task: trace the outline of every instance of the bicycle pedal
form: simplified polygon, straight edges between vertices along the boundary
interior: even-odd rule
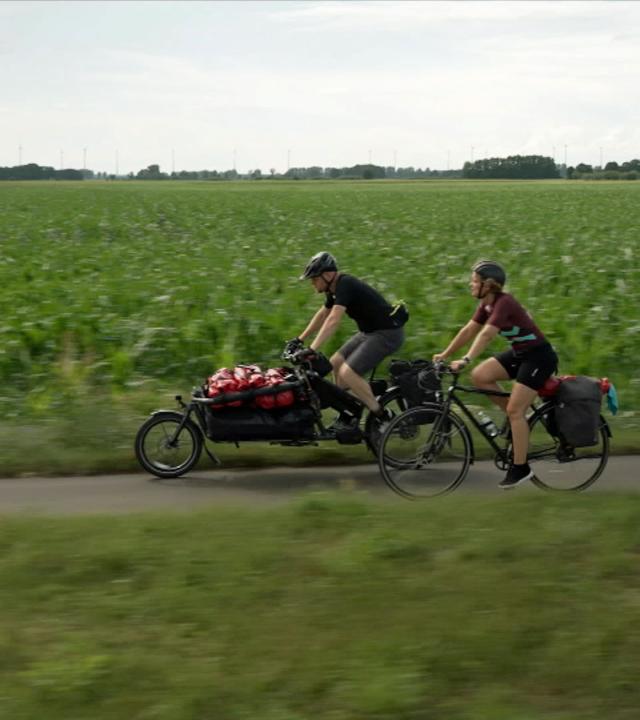
[[[424,456],[416,460],[411,464],[410,469],[413,470],[421,470],[427,468],[430,464],[433,458],[430,456]]]
[[[560,464],[573,462],[577,459],[575,453],[575,452],[560,451],[556,453],[556,458]]]

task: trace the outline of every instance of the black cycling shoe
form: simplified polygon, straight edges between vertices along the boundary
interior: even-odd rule
[[[363,437],[360,427],[360,419],[346,414],[341,414],[327,429],[327,435],[341,444],[358,444],[362,441]]]
[[[529,465],[526,463],[522,465],[513,464],[509,469],[504,479],[499,483],[499,487],[503,489],[508,489],[516,486],[532,478],[534,474]]]
[[[395,417],[395,414],[387,409],[383,409],[382,414],[375,416],[375,428],[377,432],[381,435],[384,433],[392,419]]]
[[[339,433],[357,430],[359,427],[359,419],[350,415],[342,414],[326,429],[330,432],[335,433]]]

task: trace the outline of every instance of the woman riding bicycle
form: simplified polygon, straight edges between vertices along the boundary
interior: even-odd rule
[[[473,265],[470,283],[471,294],[480,301],[471,320],[462,327],[444,351],[433,356],[434,361],[444,360],[461,348],[472,343],[464,358],[451,362],[451,369],[458,373],[479,356],[499,333],[512,345],[510,349],[482,362],[472,371],[471,380],[477,388],[493,391],[501,391],[498,382],[511,379],[515,381],[509,398],[489,396],[492,401],[506,412],[511,428],[513,452],[513,464],[500,484],[501,488],[511,488],[531,478],[533,474],[527,462],[529,435],[526,413],[543,384],[557,369],[558,358],[554,350],[527,312],[512,295],[502,291],[507,278],[504,270],[496,261],[482,260]]]

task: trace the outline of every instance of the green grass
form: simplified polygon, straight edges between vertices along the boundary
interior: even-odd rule
[[[2,463],[0,467],[0,478],[24,475],[78,475],[141,471],[133,451],[133,438],[146,415],[144,408],[149,402],[142,403],[139,398],[126,398],[127,402],[121,402],[115,407],[106,400],[99,399],[92,405],[83,404],[67,407],[59,418],[0,424],[0,446],[2,450]],[[316,447],[295,448],[275,446],[265,443],[241,443],[239,447],[228,443],[206,445],[220,458],[224,467],[249,467],[362,464],[375,462],[375,458],[363,445],[347,446],[326,442]],[[637,454],[639,449],[640,428],[638,420],[633,418],[612,418],[606,415],[613,434],[610,450],[611,454]],[[474,429],[475,454],[478,459],[491,459],[494,453]],[[216,468],[203,451],[197,469],[215,472]],[[168,400],[156,404],[164,408],[172,408],[176,405]]]
[[[185,394],[217,367],[247,361],[277,366],[283,341],[301,331],[320,301],[296,277],[310,255],[322,247],[335,253],[342,267],[366,279],[392,299],[405,298],[412,312],[402,356],[429,356],[441,348],[474,310],[467,286],[469,264],[480,257],[497,257],[508,267],[510,288],[525,304],[559,351],[561,372],[611,376],[618,388],[628,424],[635,427],[640,390],[639,270],[636,215],[640,199],[640,185],[634,183],[504,182],[264,182],[256,183],[3,183],[0,189],[0,304],[4,310],[0,324],[0,432],[15,434],[22,427],[44,422],[52,427],[68,416],[72,404],[88,416],[97,397],[114,426],[128,430],[134,423],[123,407],[141,409],[135,398],[141,394],[163,406],[175,391]],[[353,328],[345,324],[329,351],[345,339]],[[151,400],[135,423],[154,406]]]
[[[35,474],[44,476],[102,474],[106,472],[122,472],[141,471],[133,450],[134,437],[145,416],[129,404],[115,408],[98,402],[97,405],[67,408],[61,418],[19,423],[5,423],[0,425],[0,446],[2,450],[2,462],[0,466],[0,478]],[[372,463],[376,460],[364,445],[346,446],[326,442],[318,446],[296,448],[275,446],[263,443],[243,443],[238,447],[230,443],[217,444],[207,443],[207,447],[220,459],[224,467],[247,467],[327,465]],[[216,467],[203,451],[197,469],[215,471]],[[175,407],[175,403],[165,403],[165,407]]]
[[[431,504],[379,503],[343,494],[311,494],[277,511],[207,510],[192,516],[160,515],[51,519],[4,519],[0,531],[0,715],[9,718],[118,718],[170,720],[259,718],[267,720],[437,719],[466,720],[588,720],[636,718],[640,699],[637,671],[640,661],[640,576],[638,569],[640,500],[635,496],[513,496],[487,500],[454,496]]]

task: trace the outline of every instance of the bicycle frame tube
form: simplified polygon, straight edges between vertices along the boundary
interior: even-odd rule
[[[453,404],[462,411],[462,412],[496,453],[501,452],[504,448],[499,445],[495,438],[488,435],[478,421],[472,412],[468,408],[462,399],[457,396],[457,392],[461,392],[488,396],[509,398],[511,394],[510,392],[489,390],[468,386],[458,385],[456,376],[454,376],[454,380],[447,393],[448,398],[448,402]],[[531,406],[532,410],[536,411],[536,407],[533,403]]]
[[[194,410],[202,433],[205,438],[206,436],[206,424],[205,407],[197,403],[192,402],[185,408],[186,410],[185,416],[187,419]]]
[[[454,375],[453,382],[448,389],[446,394],[447,398],[446,403],[455,405],[477,430],[480,434],[493,449],[497,454],[504,449],[497,443],[495,438],[488,435],[478,421],[472,412],[468,408],[462,399],[457,396],[457,392],[461,392],[498,397],[510,397],[510,393],[505,391],[495,391],[482,389],[470,386],[466,386],[458,385],[458,377]]]
[[[478,431],[481,435],[493,449],[497,453],[504,449],[496,442],[495,438],[487,434],[474,415],[468,408],[461,399],[457,397],[454,390],[450,396],[451,403],[461,410],[464,415]],[[508,393],[503,393],[504,395],[508,395]],[[495,436],[499,438],[501,436]]]

